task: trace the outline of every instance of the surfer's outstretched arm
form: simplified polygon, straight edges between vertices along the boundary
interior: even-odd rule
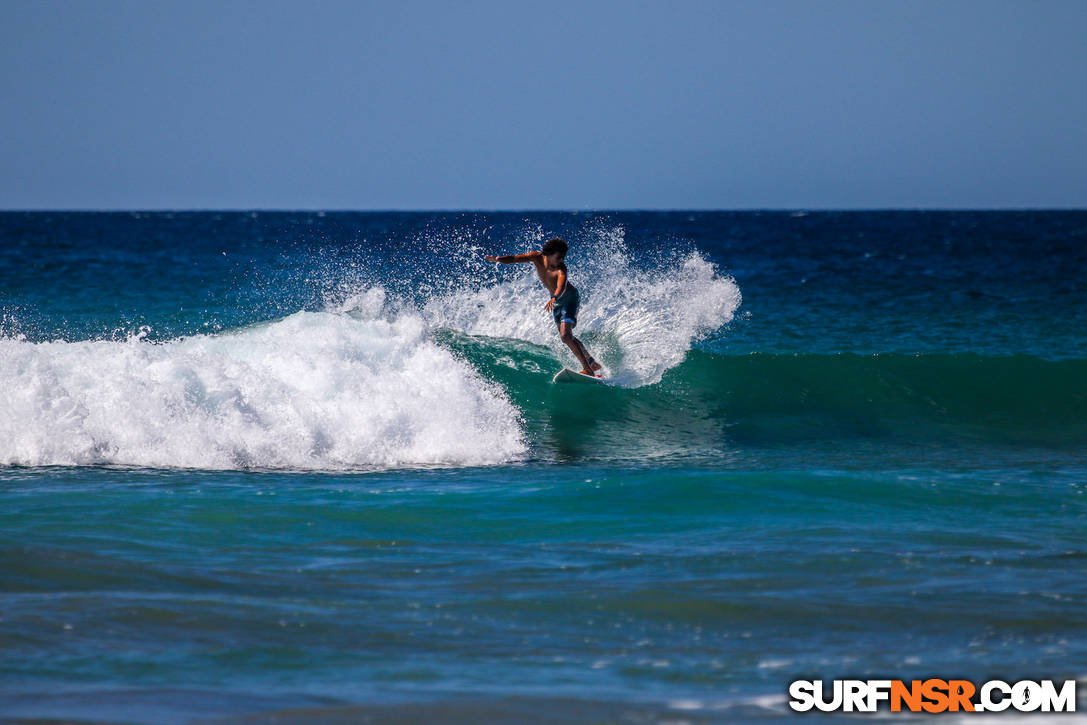
[[[523,254],[494,256],[496,255],[485,255],[485,260],[504,264],[530,262],[537,263],[542,257],[541,251],[533,251]]]

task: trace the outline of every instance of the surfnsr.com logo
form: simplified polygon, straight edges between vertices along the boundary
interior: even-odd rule
[[[947,680],[931,678],[924,680],[833,680],[831,687],[825,688],[823,680],[796,680],[789,685],[789,706],[793,711],[806,712],[815,709],[826,712],[877,712],[885,702],[892,713],[901,711],[935,713],[954,712],[998,712],[1010,709],[1021,712],[1076,712],[1076,680],[1066,680],[1058,684],[1053,680],[1006,682],[994,679],[977,686],[968,680]]]

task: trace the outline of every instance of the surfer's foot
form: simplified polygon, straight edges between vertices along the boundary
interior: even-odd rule
[[[583,368],[579,373],[585,375],[592,377],[597,377],[592,369]],[[596,369],[600,369],[598,365]]]
[[[602,369],[602,365],[595,360],[596,359],[589,357],[589,366],[592,371],[598,371]]]

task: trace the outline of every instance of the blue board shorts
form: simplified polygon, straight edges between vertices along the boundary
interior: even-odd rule
[[[557,325],[562,322],[568,322],[572,327],[576,326],[579,303],[579,294],[577,290],[573,285],[567,284],[565,289],[561,295],[555,300],[552,312]]]

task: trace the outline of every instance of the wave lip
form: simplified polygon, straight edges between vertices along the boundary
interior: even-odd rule
[[[424,322],[418,315],[403,314],[387,319],[373,313],[381,308],[383,292],[373,289],[357,313],[299,312],[278,321],[218,335],[198,335],[153,345],[140,340],[33,343],[0,338],[0,454],[3,465],[124,465],[159,468],[348,470],[424,465],[488,465],[516,459],[526,451],[519,413],[499,387],[485,380],[467,364],[427,338]]]

